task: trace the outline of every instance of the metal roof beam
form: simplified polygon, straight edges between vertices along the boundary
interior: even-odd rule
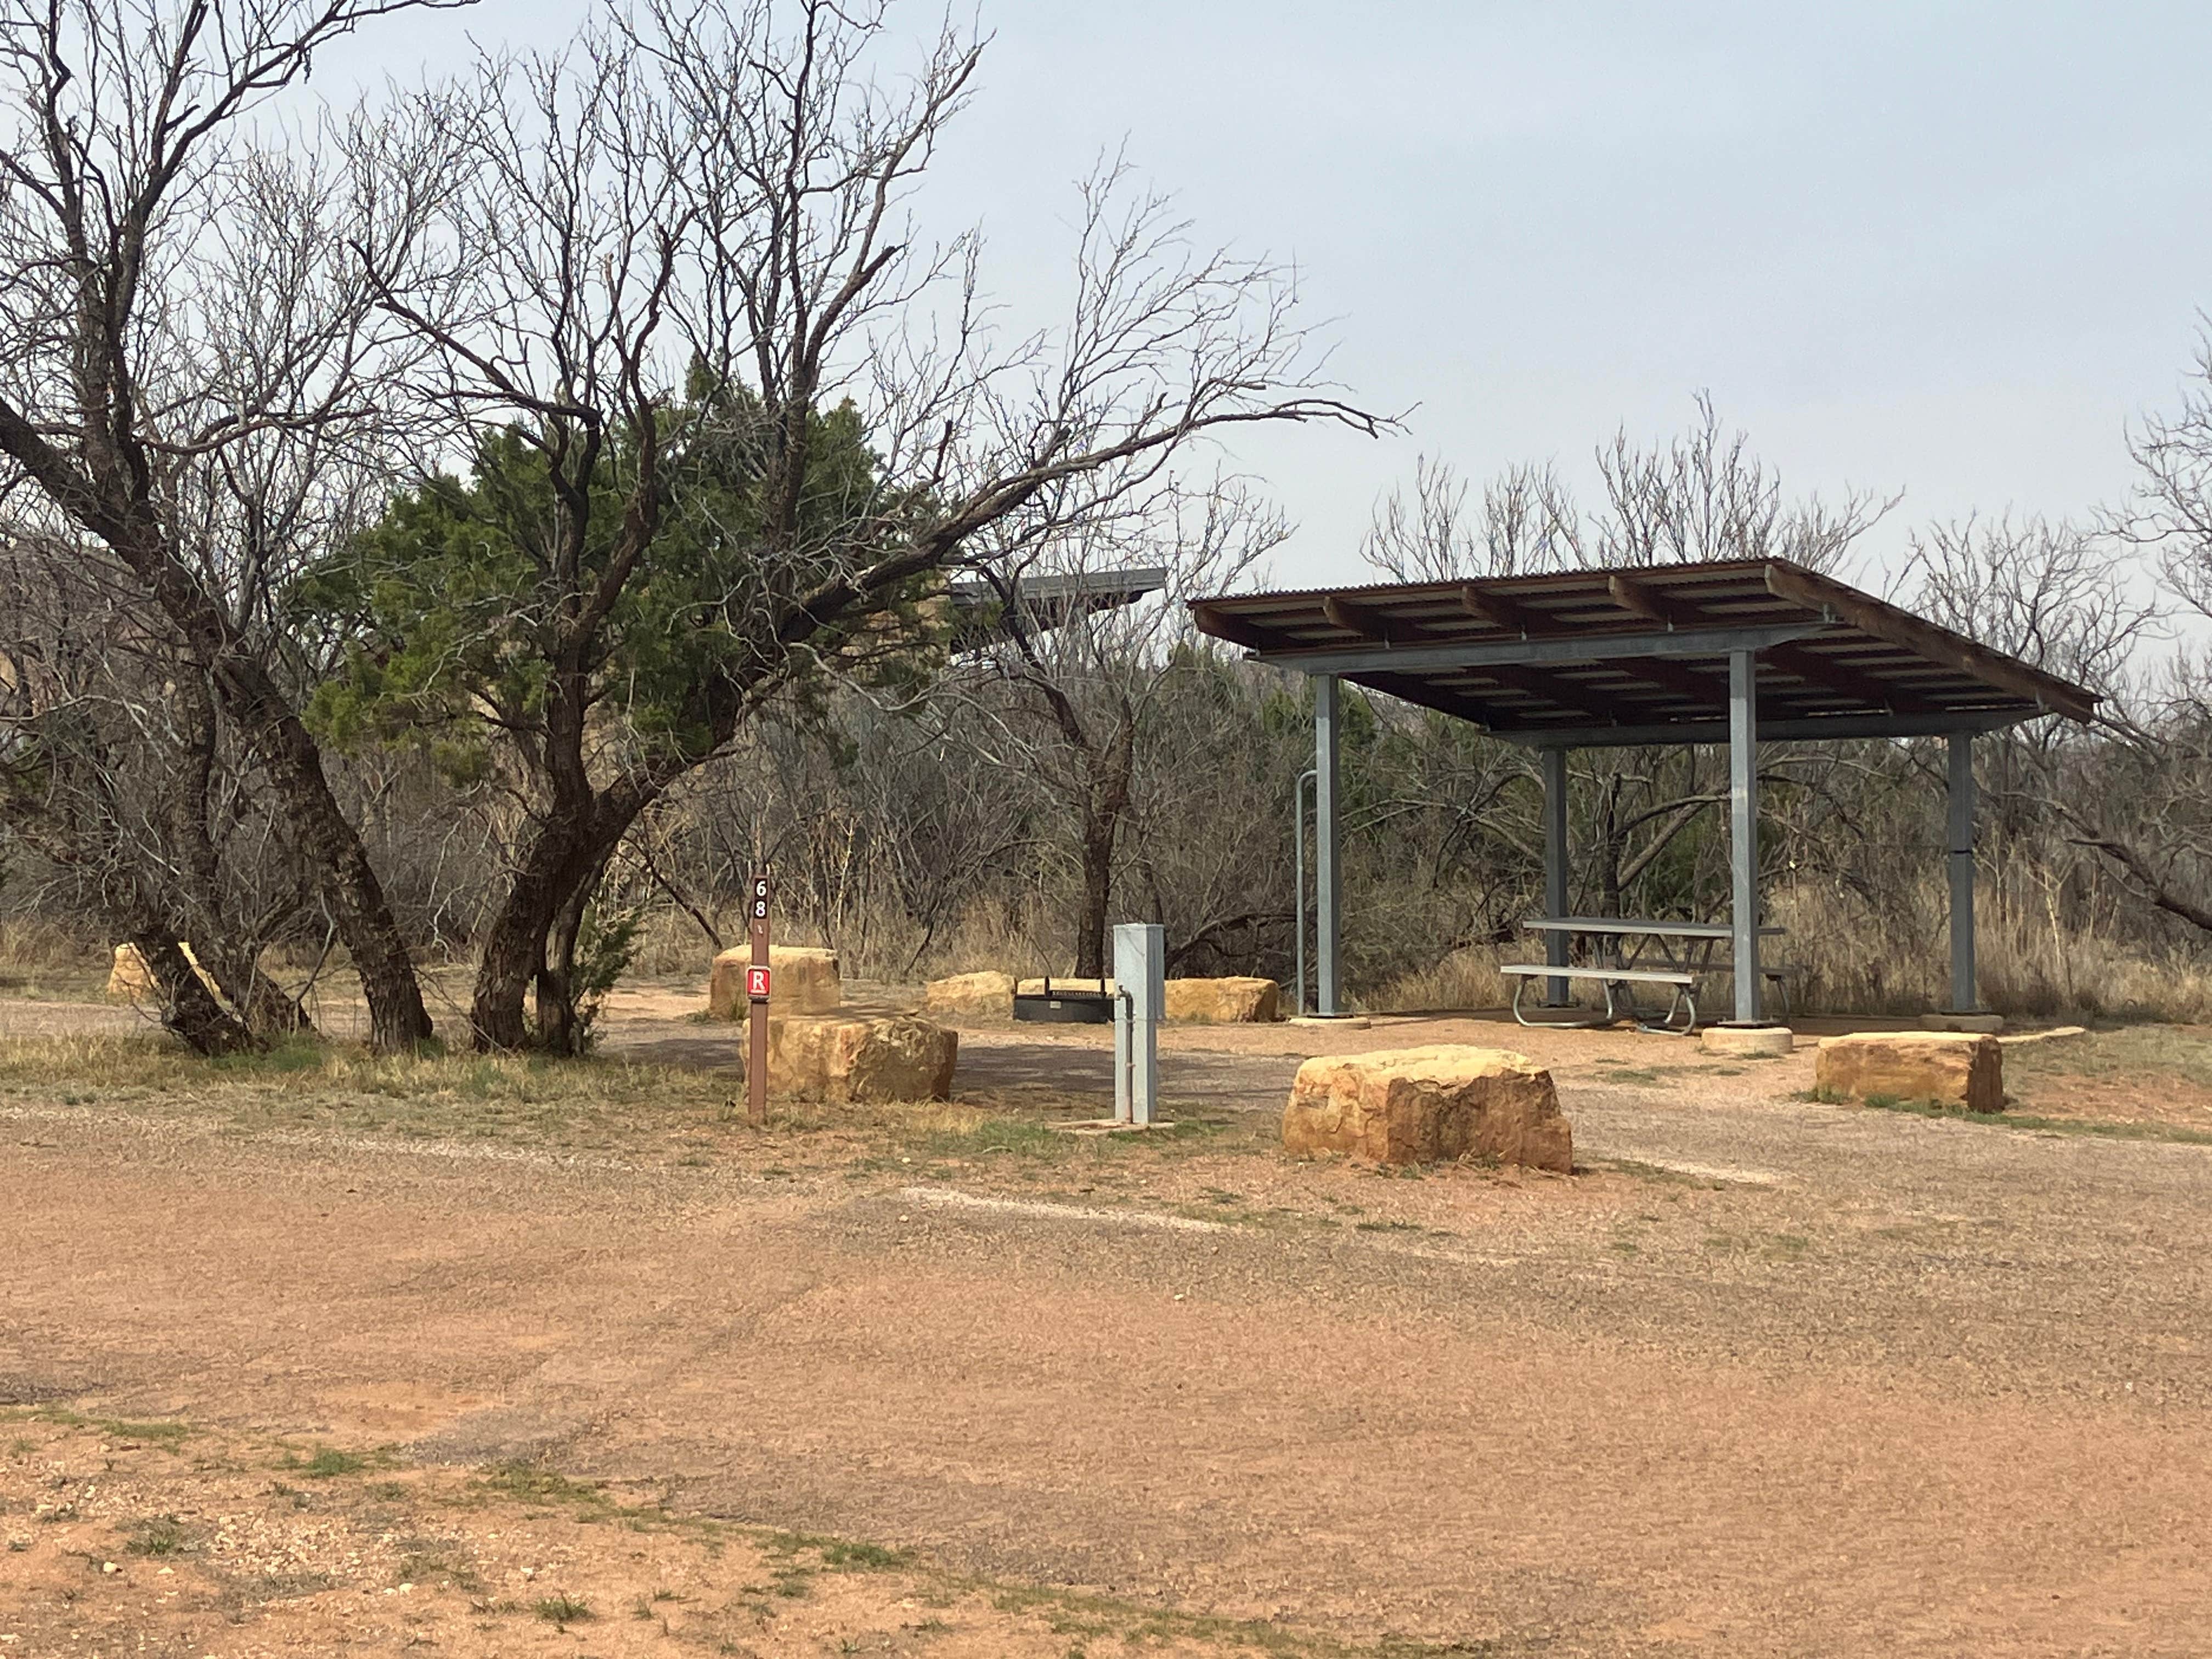
[[[1419,629],[1398,622],[1371,606],[1342,596],[1332,595],[1323,598],[1321,607],[1327,621],[1335,627],[1370,640],[1393,646],[1419,638]]]
[[[2039,717],[2042,710],[2012,710],[1939,712],[1923,714],[1760,719],[1757,736],[1760,742],[1809,741],[1905,738],[1993,731]],[[1717,719],[1635,726],[1493,727],[1495,736],[1532,748],[1639,747],[1727,743],[1729,737],[1727,720]]]
[[[1577,712],[1600,720],[1612,720],[1615,716],[1614,703],[1602,690],[1516,665],[1490,664],[1475,670],[1501,686],[1529,694],[1559,707]]]
[[[1852,665],[1827,657],[1792,643],[1774,647],[1766,659],[1772,665],[1818,688],[1863,703],[1902,714],[1926,712],[1936,705],[1910,687],[1886,681]]]
[[[1629,658],[1722,657],[1738,650],[1755,650],[1832,631],[1832,624],[1814,617],[1800,622],[1734,628],[1707,628],[1655,634],[1593,634],[1513,641],[1392,647],[1310,647],[1258,651],[1258,660],[1312,674],[1358,675],[1363,672],[1417,673],[1425,670],[1516,665],[1613,663]]]
[[[1461,606],[1468,615],[1485,623],[1520,635],[1523,639],[1560,631],[1551,619],[1505,593],[1486,590],[1471,582],[1462,585],[1459,594]]]
[[[1933,662],[2040,703],[2045,708],[2084,722],[2094,720],[2099,696],[1812,571],[1778,560],[1768,565],[1765,580],[1771,593],[1790,603],[1824,609],[1861,631],[1898,646]]]
[[[1700,618],[1696,607],[1660,596],[1643,582],[1625,574],[1613,574],[1606,578],[1608,595],[1616,605],[1649,621],[1655,622],[1672,630],[1679,627],[1699,625]]]

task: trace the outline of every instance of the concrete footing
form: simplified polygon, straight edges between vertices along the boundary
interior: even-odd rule
[[[1700,1045],[1706,1053],[1729,1057],[1780,1057],[1789,1055],[1794,1048],[1795,1035],[1789,1026],[1713,1024],[1704,1027],[1700,1032]]]

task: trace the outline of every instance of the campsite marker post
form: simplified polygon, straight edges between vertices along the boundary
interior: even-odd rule
[[[769,1038],[768,1014],[771,984],[769,961],[769,901],[772,885],[769,875],[757,874],[750,884],[748,908],[751,959],[746,973],[749,1034],[749,1058],[747,1072],[748,1118],[752,1127],[765,1126]]]

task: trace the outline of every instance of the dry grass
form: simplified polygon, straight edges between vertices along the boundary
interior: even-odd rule
[[[2212,970],[2184,956],[2149,951],[2101,927],[2068,926],[2056,913],[2008,894],[1986,897],[1978,921],[1979,981],[1984,1005],[1996,1012],[2021,1018],[2212,1022]],[[1782,887],[1769,896],[1769,916],[1787,933],[1769,944],[1770,960],[1789,967],[1788,1007],[1807,1014],[1911,1014],[1945,1006],[1949,1001],[1948,918],[1944,890],[1931,878],[1894,896],[1898,913],[1881,925],[1815,886]],[[1528,960],[1542,944],[1533,934],[1506,945],[1464,947],[1427,969],[1400,976],[1359,1001],[1381,1012],[1498,1008],[1510,1002],[1513,985],[1496,971],[1500,961]],[[1700,984],[1701,1008],[1724,1009],[1733,991],[1724,971]]]
[[[1240,1119],[1188,1113],[1174,1129],[1146,1137],[1075,1137],[1054,1131],[1053,1123],[1097,1115],[1097,1101],[1024,1091],[1020,1098],[985,1097],[952,1102],[850,1103],[774,1099],[765,1131],[748,1125],[738,1073],[598,1057],[579,1060],[467,1054],[377,1055],[356,1045],[297,1040],[262,1053],[202,1060],[165,1036],[98,1036],[0,1038],[0,1106],[73,1108],[216,1121],[245,1132],[296,1131],[389,1136],[418,1141],[501,1144],[557,1153],[610,1152],[705,1164],[729,1158],[781,1176],[798,1169],[906,1169],[915,1174],[1144,1162],[1241,1146],[1259,1132]]]
[[[610,1146],[714,1123],[729,1107],[732,1081],[722,1074],[605,1060],[564,1062],[527,1057],[432,1054],[383,1056],[349,1045],[295,1041],[258,1054],[204,1060],[160,1036],[58,1036],[0,1041],[0,1100],[48,1102],[166,1115],[214,1115],[243,1127],[315,1127],[438,1139],[513,1140],[553,1147]]]
[[[16,996],[43,1000],[78,999],[99,995],[112,963],[108,947],[80,938],[52,921],[36,917],[0,916],[0,996]]]

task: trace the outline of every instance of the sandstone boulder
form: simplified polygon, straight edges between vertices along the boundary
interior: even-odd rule
[[[836,951],[823,948],[770,945],[769,960],[772,979],[772,1008],[777,1015],[812,1015],[835,1012],[842,1007],[839,961]],[[746,1015],[745,971],[752,961],[750,945],[720,952],[714,960],[708,993],[710,1018],[740,1019]]]
[[[1863,1100],[1875,1097],[1959,1106],[1977,1112],[1996,1113],[2003,1110],[2002,1048],[1996,1036],[1978,1033],[1903,1032],[1854,1034],[1820,1040],[1815,1058],[1815,1087],[1823,1092]]]
[[[1571,1170],[1571,1134],[1548,1072],[1517,1053],[1464,1046],[1434,1046],[1308,1060],[1297,1073],[1283,1121],[1283,1144],[1291,1153],[1343,1152],[1386,1164],[1439,1162],[1472,1157],[1565,1173]]]
[[[945,977],[929,982],[926,988],[924,1012],[938,1015],[1004,1019],[1011,1018],[1017,981],[1012,975],[995,971],[982,971]]]
[[[1279,1018],[1279,987],[1273,979],[1251,977],[1172,978],[1164,981],[1164,1018],[1170,1021],[1213,1024],[1273,1022]]]
[[[885,1103],[949,1099],[957,1061],[957,1033],[915,1018],[778,1018],[769,1022],[769,1085],[771,1093],[839,1102]]]
[[[114,947],[112,965],[105,994],[110,1000],[133,1000],[153,995],[155,988],[151,970],[135,945],[126,943]]]

